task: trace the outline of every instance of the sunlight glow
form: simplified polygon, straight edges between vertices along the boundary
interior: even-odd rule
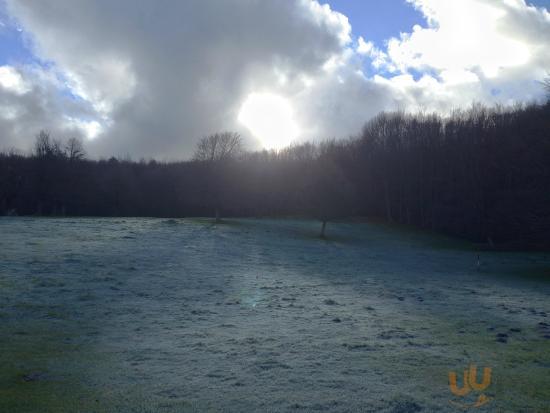
[[[66,116],[66,126],[80,130],[86,139],[91,140],[95,139],[97,136],[103,132],[103,126],[97,121],[93,120],[89,121],[77,118]]]
[[[23,94],[29,91],[30,89],[25,83],[22,77],[17,70],[10,66],[0,66],[0,87],[1,87],[19,95]]]
[[[252,93],[247,98],[241,107],[238,117],[238,120],[250,130],[254,136],[260,140],[263,146],[267,149],[280,149],[290,144],[299,135],[299,130],[294,120],[292,107],[288,101],[280,96],[268,93]]]

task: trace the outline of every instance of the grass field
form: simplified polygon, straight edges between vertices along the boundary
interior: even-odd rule
[[[523,412],[547,412],[550,398],[550,254],[540,253],[481,252],[479,268],[475,249],[462,242],[408,230],[367,223],[328,223],[328,240],[318,239],[319,223],[300,220],[228,220],[216,226],[208,219],[93,219],[1,218],[0,227],[0,412],[185,412],[190,411],[267,412],[421,412],[461,411],[452,403],[473,404],[482,393],[490,401],[474,411]],[[449,372],[456,372],[462,385],[462,372],[471,364],[492,368],[492,382],[485,390],[458,397],[449,390]]]

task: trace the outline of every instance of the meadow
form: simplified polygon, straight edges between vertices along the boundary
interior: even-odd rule
[[[218,225],[209,219],[105,218],[36,218],[0,217],[0,412],[185,412],[199,411],[378,412],[457,411],[453,403],[476,403],[477,392],[458,398],[449,389],[449,372],[461,373],[471,364],[492,369],[492,383],[483,393],[488,401],[481,411],[543,412],[550,398],[550,259],[549,253],[480,251],[469,243],[405,228],[369,222],[329,222],[326,241],[318,237],[319,222],[299,219],[227,219]]]

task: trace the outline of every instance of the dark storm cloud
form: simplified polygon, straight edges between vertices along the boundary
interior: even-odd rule
[[[56,62],[58,69],[65,73],[73,90],[94,105],[107,131],[94,142],[94,150],[101,154],[125,154],[163,156],[188,154],[199,136],[223,128],[236,128],[237,111],[245,96],[256,88],[277,88],[277,73],[284,73],[291,78],[304,74],[315,76],[325,61],[340,53],[348,39],[349,27],[344,17],[308,1],[276,1],[239,0],[214,2],[196,1],[175,2],[46,0],[32,3],[10,2],[10,11],[33,33],[37,55]]]

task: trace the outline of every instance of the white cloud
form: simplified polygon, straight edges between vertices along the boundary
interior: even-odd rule
[[[68,130],[75,129],[80,132],[79,135],[83,135],[85,137],[89,140],[92,140],[102,133],[103,127],[98,121],[92,120],[87,120],[66,116],[66,121],[65,125]]]
[[[330,32],[331,32],[337,36],[340,42],[340,46],[344,47],[351,42],[351,31],[352,29],[347,16],[332,10],[328,4],[320,5],[317,1],[305,0],[301,0],[299,6],[306,11],[307,15],[306,16],[307,19],[314,19],[318,26],[328,28]]]
[[[485,76],[493,78],[499,74],[499,70],[522,65],[528,62],[531,57],[531,47],[527,41],[517,39],[514,32],[502,24],[508,12],[507,8],[497,2],[487,2],[483,0],[410,0],[413,4],[423,12],[429,21],[429,27],[425,28],[415,26],[412,33],[402,35],[401,39],[392,39],[388,46],[388,54],[393,63],[403,71],[409,68],[422,69],[427,67],[443,70],[458,71],[468,69],[480,69]]]
[[[99,114],[106,117],[112,112],[117,105],[132,97],[136,84],[136,80],[135,75],[128,62],[113,56],[99,56],[91,61],[78,62],[68,65],[70,68],[64,71],[64,75],[67,79],[66,86],[72,90],[78,96],[90,102]]]
[[[1,106],[0,107],[0,117],[6,120],[10,121],[14,120],[18,117],[19,113],[19,112],[16,107],[7,105],[3,105]]]
[[[425,15],[428,23],[427,27],[414,26],[411,32],[389,40],[386,54],[378,62],[378,66],[396,74],[388,78],[377,77],[377,82],[386,84],[401,95],[399,99],[409,102],[405,109],[417,107],[444,111],[457,106],[467,105],[474,101],[490,104],[498,102],[508,104],[520,101],[528,101],[542,97],[542,89],[536,81],[542,79],[546,70],[550,67],[550,14],[545,10],[529,6],[522,0],[450,0],[446,1],[432,0],[407,0]],[[410,73],[425,73],[416,81]]]
[[[369,57],[371,61],[372,66],[377,69],[384,67],[391,71],[395,71],[395,67],[389,62],[387,54],[375,46],[373,42],[369,41],[365,41],[363,37],[360,36],[358,39],[358,43],[356,51],[359,55]]]
[[[20,95],[25,93],[29,91],[29,87],[23,79],[19,72],[13,67],[9,66],[0,66],[0,86],[6,90],[14,93]]]
[[[35,135],[42,129],[49,130],[55,137],[63,139],[73,136],[88,137],[84,128],[66,120],[70,118],[75,119],[94,118],[95,112],[88,102],[82,100],[76,101],[62,92],[62,84],[54,73],[38,66],[21,66],[16,69],[11,67],[9,69],[1,68],[0,101],[0,150],[15,148],[26,150],[30,149]]]
[[[29,146],[34,133],[43,127],[62,134],[78,134],[89,139],[89,152],[93,155],[124,155],[178,158],[189,156],[198,138],[214,131],[232,129],[244,134],[252,148],[258,143],[238,120],[239,110],[247,97],[256,94],[279,96],[288,104],[303,139],[341,137],[357,132],[363,123],[380,110],[417,109],[444,111],[476,101],[489,103],[531,100],[542,96],[542,88],[537,83],[550,67],[550,16],[545,9],[530,7],[522,0],[407,0],[426,16],[426,27],[417,26],[379,48],[362,36],[355,43],[347,17],[314,0],[262,1],[227,0],[223,1],[192,0],[166,3],[143,0],[94,1],[50,0],[31,2],[7,0],[8,12],[23,29],[39,59],[52,63],[44,66],[0,69],[0,146]]]
[[[361,35],[358,39],[358,45],[356,49],[357,53],[364,55],[371,55],[372,52],[375,47],[373,42],[369,41],[365,41],[363,37]]]
[[[441,71],[440,76],[442,80],[446,85],[453,86],[468,83],[474,83],[480,80],[478,76],[474,73],[468,70],[464,69],[446,69]]]

